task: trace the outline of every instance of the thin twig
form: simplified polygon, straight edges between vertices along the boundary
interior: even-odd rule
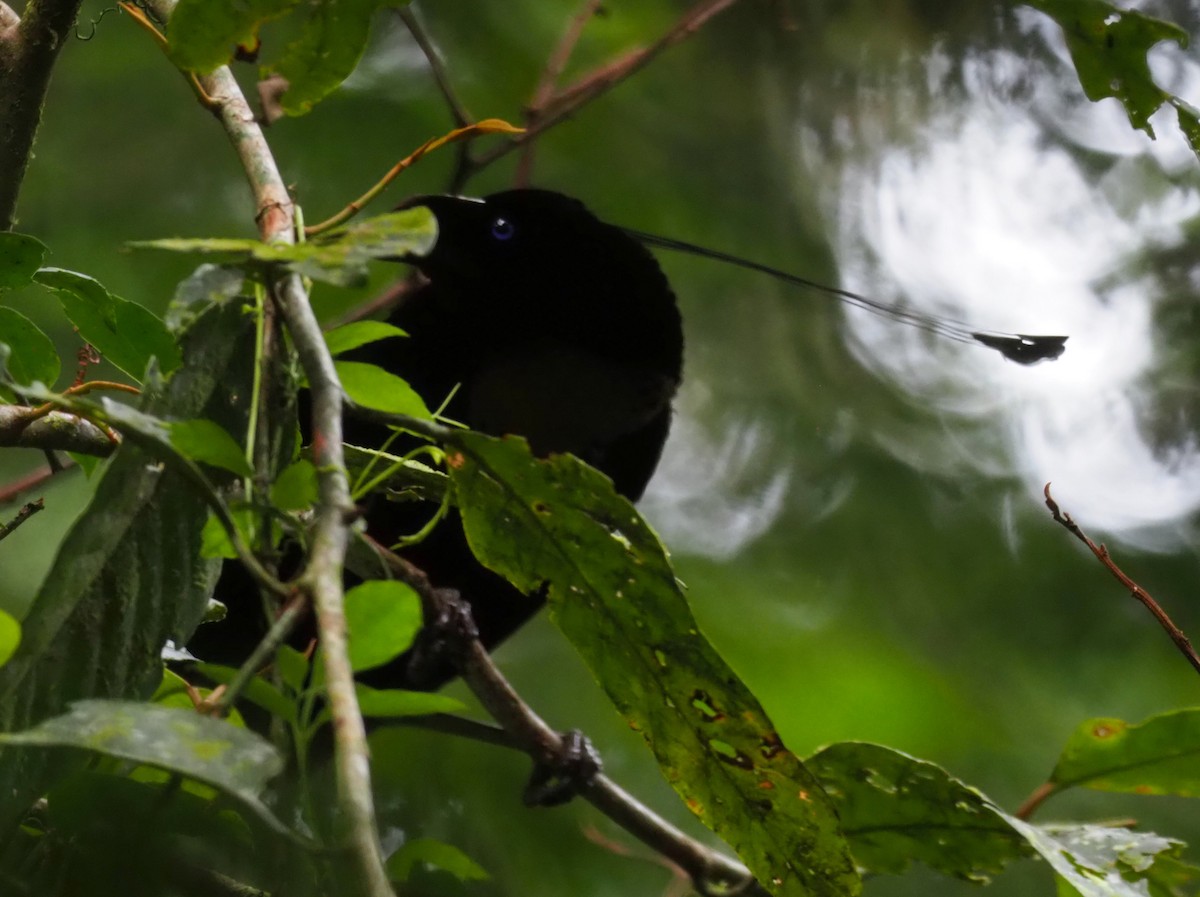
[[[691,36],[716,15],[732,6],[738,0],[704,0],[690,9],[654,44],[605,64],[556,94],[537,120],[524,132],[478,157],[470,174],[474,174],[570,117],[582,107],[604,94],[648,65],[664,51]]]
[[[9,503],[14,501],[26,492],[39,488],[59,473],[74,469],[77,465],[72,459],[68,458],[60,462],[60,470],[54,470],[47,465],[0,487],[0,505]]]
[[[410,7],[402,7],[397,12],[424,55],[430,68],[430,72],[449,109],[457,127],[465,127],[474,119],[455,92],[447,70],[440,55],[423,25]]]
[[[632,835],[685,870],[700,893],[763,893],[744,866],[688,836],[661,817],[603,774],[598,774],[579,788],[581,796]],[[506,680],[477,637],[455,647],[462,678],[484,708],[500,725],[512,741],[490,740],[518,748],[541,764],[562,756],[563,737],[537,715]],[[395,577],[412,587],[422,599],[423,605],[439,616],[445,616],[447,593],[434,587],[424,572],[410,562],[377,544],[371,544],[375,554]]]
[[[1038,786],[1022,803],[1013,815],[1017,818],[1027,821],[1032,815],[1045,801],[1059,790],[1058,785],[1050,780]]]
[[[585,0],[583,8],[571,18],[558,45],[550,55],[537,86],[534,91],[526,113],[526,125],[531,128],[552,101],[556,87],[587,24],[596,15],[605,0]],[[527,186],[531,178],[535,142],[526,142],[517,166],[516,183],[520,186]]]
[[[0,524],[0,541],[6,538],[10,535],[20,526],[31,517],[44,509],[44,499],[40,498],[24,505],[13,519],[6,524]]]
[[[307,603],[302,596],[296,596],[289,601],[251,654],[240,667],[237,673],[226,685],[212,707],[213,712],[219,716],[226,716],[241,693],[253,677],[273,659],[276,651],[286,640],[308,610]]]
[[[1060,511],[1059,506],[1051,496],[1049,482],[1044,488],[1045,501],[1052,514],[1053,519],[1078,538],[1125,588],[1153,615],[1194,669],[1200,674],[1200,658],[1186,635],[1171,619],[1151,595],[1120,569],[1112,559],[1106,546],[1092,541],[1073,520],[1070,515]]]

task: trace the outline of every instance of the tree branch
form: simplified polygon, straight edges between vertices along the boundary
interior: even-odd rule
[[[333,722],[339,822],[346,834],[353,872],[349,892],[374,897],[390,897],[393,893],[385,873],[376,830],[364,725],[357,704],[347,650],[342,575],[349,525],[356,511],[351,501],[342,450],[342,390],[320,328],[298,275],[290,275],[273,284],[272,295],[308,381],[312,397],[313,459],[318,471],[320,498],[316,511],[310,556],[296,586],[313,602],[326,664],[327,690]],[[257,223],[264,242],[294,242],[293,206],[265,137],[234,77],[226,66],[200,80],[242,163],[255,198]],[[159,17],[169,19],[175,0],[152,0]]]
[[[54,63],[68,36],[75,20],[81,0],[29,0],[20,19],[5,3],[0,3],[0,85],[5,86],[0,95],[0,231],[10,230],[14,225],[17,200],[30,157]]]
[[[581,786],[579,795],[635,837],[682,868],[701,894],[765,894],[744,866],[683,833],[601,773]],[[477,637],[455,647],[462,678],[489,714],[498,722],[509,739],[489,738],[494,743],[509,745],[528,754],[535,762],[542,763],[562,755],[563,737],[540,718],[510,685]],[[424,606],[440,617],[445,614],[447,599],[445,591],[435,588],[423,571],[403,558],[371,541],[372,558],[352,548],[351,563],[370,571],[372,561],[382,561],[391,573],[417,591]]]
[[[0,408],[0,448],[16,447],[68,451],[104,458],[112,454],[119,443],[114,441],[110,434],[89,421],[67,412],[55,411],[38,415],[35,407],[3,404]]]

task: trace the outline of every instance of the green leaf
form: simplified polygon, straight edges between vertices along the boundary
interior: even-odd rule
[[[324,334],[326,345],[331,355],[336,356],[367,344],[391,337],[404,337],[408,334],[399,327],[383,321],[365,320],[348,323]]]
[[[261,25],[286,13],[300,4],[300,0],[180,0],[171,15],[168,27],[168,54],[174,63],[183,69],[206,73],[230,61],[237,46],[253,46],[257,43],[258,31]]]
[[[99,282],[88,276],[56,268],[43,268],[36,273],[34,280],[57,294],[68,317],[86,341],[93,345],[107,360],[136,380],[141,381],[151,358],[157,358],[159,369],[165,375],[177,369],[182,359],[174,338],[163,322],[147,309],[109,293]]]
[[[229,433],[213,421],[203,419],[173,421],[168,425],[169,437],[172,445],[183,455],[194,461],[227,470],[244,477],[252,477],[254,473],[241,448]]]
[[[359,672],[382,665],[397,657],[410,647],[422,623],[422,612],[419,598],[408,585],[394,580],[370,580],[348,590],[345,595],[345,611],[349,642],[349,655],[353,670]]]
[[[733,847],[758,880],[773,893],[783,895],[851,895],[861,886],[833,805],[811,772],[784,746],[762,707],[699,631],[657,537],[606,477],[567,454],[535,462],[524,441],[463,433],[447,444],[447,459],[469,543],[477,558],[528,593],[549,585],[550,614],[587,663],[629,726],[642,734],[654,752],[663,773],[694,814]]]
[[[418,838],[406,842],[387,860],[386,867],[389,878],[397,883],[407,881],[416,865],[421,864],[447,872],[464,882],[469,881],[487,880],[490,876],[486,871],[457,847],[443,842],[428,838]]]
[[[857,864],[867,872],[902,874],[913,861],[919,861],[940,873],[985,884],[1011,861],[1028,856],[1026,844],[985,797],[935,765],[879,745],[848,742],[831,745],[808,759],[806,765],[834,802]]]
[[[465,705],[457,699],[440,693],[416,692],[398,689],[378,690],[356,682],[356,692],[361,712],[365,717],[380,718],[397,718],[429,715],[441,713],[456,713],[465,710]]]
[[[1149,118],[1163,104],[1172,96],[1153,82],[1146,54],[1157,43],[1168,40],[1187,48],[1188,34],[1176,25],[1130,10],[1123,10],[1103,0],[1027,0],[1030,4],[1055,19],[1062,28],[1081,84],[1087,97],[1093,101],[1113,96],[1122,102],[1132,126],[1154,137]]]
[[[230,535],[218,517],[210,511],[200,535],[200,556],[206,558],[215,558],[236,559],[238,554]],[[230,507],[229,513],[245,545],[254,545],[261,514],[255,508],[246,505]]]
[[[38,381],[52,388],[60,373],[60,359],[54,344],[35,324],[22,314],[10,308],[0,306],[0,342],[8,346],[10,351],[6,364],[8,374],[12,381],[18,384],[31,384]]]
[[[309,661],[303,654],[287,645],[283,645],[276,651],[275,666],[281,679],[295,694],[303,690],[309,669]]]
[[[1068,741],[1050,778],[1058,790],[1080,786],[1098,790],[1200,797],[1200,709],[1190,708],[1156,715],[1139,724],[1132,725],[1118,719],[1102,718],[1088,720],[1079,726]]]
[[[21,287],[30,283],[34,274],[42,264],[46,251],[46,246],[34,237],[12,232],[0,232],[0,290]]]
[[[271,744],[254,733],[220,720],[189,711],[147,703],[121,701],[89,700],[74,702],[67,713],[48,719],[23,732],[0,733],[0,743],[29,747],[61,747],[81,749],[174,772],[210,786],[269,816],[258,799],[268,780],[283,770],[282,760]]]
[[[346,227],[336,229],[309,242],[292,245],[263,243],[257,240],[225,238],[178,238],[130,243],[130,247],[154,249],[207,256],[224,263],[238,265],[251,272],[261,268],[281,267],[311,278],[343,286],[358,286],[367,282],[367,262],[377,259],[394,260],[428,255],[437,240],[437,223],[430,210],[422,206],[366,219]]]
[[[199,555],[200,533],[208,513],[207,505],[181,470],[159,464],[139,446],[127,441],[106,465],[93,496],[64,539],[23,623],[22,641],[15,655],[0,671],[0,730],[18,731],[64,711],[70,702],[89,697],[146,698],[161,680],[161,647],[168,638],[182,644],[203,616],[221,565]],[[230,304],[204,313],[182,339],[187,362],[168,382],[162,395],[150,391],[142,398],[149,417],[169,411],[188,417],[210,417],[230,430],[243,430],[253,371],[253,327],[240,308]],[[78,758],[41,751],[4,751],[0,752],[0,830],[24,813],[33,798],[45,792]]]
[[[300,37],[288,45],[274,69],[288,81],[289,86],[281,100],[284,111],[292,116],[307,113],[312,106],[338,87],[353,71],[366,49],[371,20],[377,10],[384,7],[407,5],[399,0],[337,0],[315,5],[304,23]]]
[[[1010,825],[1025,837],[1031,847],[1042,856],[1069,889],[1066,893],[1092,897],[1145,897],[1149,893],[1143,878],[1153,874],[1152,867],[1159,856],[1170,858],[1183,845],[1179,842],[1150,833],[1140,833],[1124,828],[1111,828],[1095,825],[1069,826],[1036,826],[1011,816],[1005,816]]]
[[[21,638],[21,627],[19,622],[6,612],[0,610],[0,667],[4,666],[11,658],[19,646]]]
[[[343,389],[355,404],[366,408],[418,418],[431,419],[432,415],[421,397],[401,378],[377,366],[360,362],[339,361],[334,363]]]
[[[305,459],[300,459],[291,464],[280,473],[271,487],[270,494],[271,503],[280,510],[289,511],[298,511],[308,508],[317,501],[319,494],[316,471],[311,462]]]

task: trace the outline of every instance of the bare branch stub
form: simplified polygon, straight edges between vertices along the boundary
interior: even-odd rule
[[[13,519],[7,523],[0,523],[0,540],[5,539],[30,518],[44,509],[44,499],[40,498],[24,505]]]
[[[1050,492],[1050,483],[1044,486],[1045,501],[1054,520],[1078,538],[1124,587],[1152,614],[1195,670],[1200,674],[1200,658],[1189,639],[1149,593],[1117,566],[1105,545],[1096,543],[1085,534],[1068,513],[1062,511]]]

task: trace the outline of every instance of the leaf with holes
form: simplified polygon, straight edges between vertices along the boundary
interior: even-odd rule
[[[762,707],[699,631],[658,538],[605,476],[568,454],[535,461],[523,440],[455,433],[447,445],[447,459],[469,543],[477,558],[529,593],[548,585],[551,616],[576,647],[629,726],[646,738],[664,774],[692,812],[732,846],[761,883],[775,895],[851,895],[861,887],[833,805],[809,770],[784,746]]]
[[[936,765],[879,745],[849,742],[831,745],[806,760],[806,766],[816,776],[835,805],[857,864],[868,872],[900,874],[915,860],[941,873],[984,884],[1011,862],[1031,854],[1023,837],[1013,830],[989,800]]]

